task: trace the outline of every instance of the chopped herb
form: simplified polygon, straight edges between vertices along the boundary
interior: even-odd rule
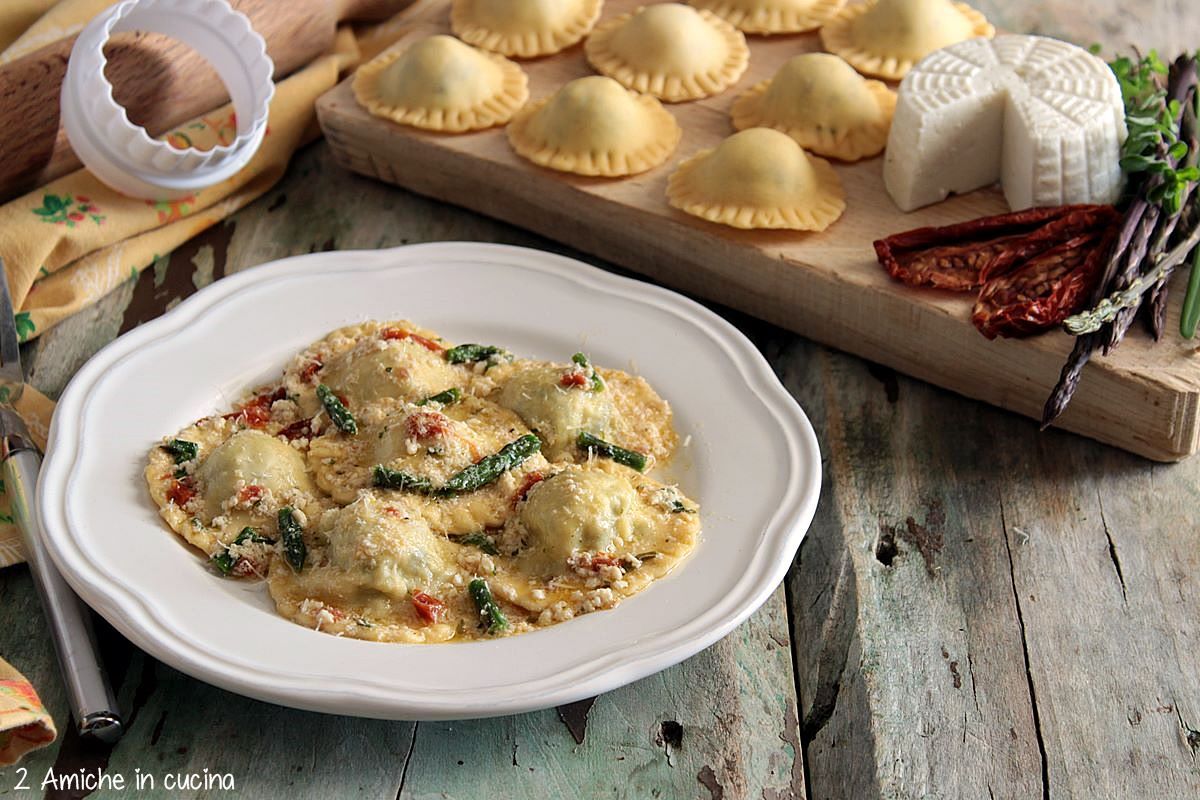
[[[371,628],[375,627],[374,624],[361,617],[356,617],[355,621],[358,626],[366,628]]]
[[[679,500],[672,500],[670,503],[670,513],[674,514],[677,513],[696,513],[696,509],[691,509],[687,507]]]
[[[596,392],[603,391],[605,387],[604,381],[592,365],[591,367],[588,357],[583,353],[579,352],[574,354],[571,358],[573,362],[586,370],[590,371],[591,391]]]
[[[445,358],[450,363],[458,364],[484,361],[488,362],[489,366],[493,365],[501,360],[507,360],[512,357],[505,349],[496,346],[475,344],[461,344],[445,351]]]
[[[403,471],[391,469],[382,465],[376,465],[373,469],[373,485],[378,488],[406,490],[421,493],[432,493],[434,489],[431,481],[427,478],[415,476]]]
[[[211,556],[211,561],[215,568],[223,575],[228,576],[232,571],[238,560],[226,549],[225,549]]]
[[[581,432],[578,437],[577,443],[580,448],[600,456],[609,458],[616,462],[632,468],[640,472],[645,471],[649,460],[644,454],[617,446],[587,432]]]
[[[211,557],[212,563],[222,574],[228,576],[232,571],[239,559],[230,552],[230,547],[243,544],[248,541],[255,543],[268,544],[274,544],[274,540],[261,536],[255,528],[248,526],[243,528],[231,545]]]
[[[289,506],[279,509],[278,516],[278,525],[283,544],[284,556],[287,561],[296,572],[302,571],[307,555],[307,549],[303,539],[303,529],[295,518],[295,510]]]
[[[498,555],[499,552],[492,538],[486,534],[481,532],[476,532],[463,535],[449,537],[455,542],[464,545],[474,546],[486,554],[491,555]]]
[[[327,385],[321,383],[317,388],[317,395],[331,419],[339,430],[352,435],[357,434],[357,424],[354,418],[343,402],[339,399]]]
[[[490,588],[484,579],[476,578],[469,583],[468,589],[481,615],[486,621],[486,629],[489,634],[495,634],[508,629],[508,620],[493,598]]]
[[[198,454],[198,447],[197,443],[181,439],[172,439],[161,447],[174,457],[174,463],[178,465],[196,458]]]
[[[451,388],[444,391],[425,398],[417,402],[416,405],[423,406],[433,402],[442,405],[448,405],[458,402],[462,396],[461,391],[457,388]]]
[[[644,561],[653,560],[659,557],[660,553],[653,551],[641,553],[634,556],[640,561]]]
[[[503,446],[497,453],[487,456],[453,476],[435,492],[440,496],[449,496],[474,491],[495,481],[507,471],[515,467],[540,450],[541,446],[540,438],[532,434],[527,434]]]

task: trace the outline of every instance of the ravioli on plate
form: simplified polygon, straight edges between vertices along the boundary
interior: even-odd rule
[[[426,643],[467,641],[530,631],[612,606],[675,569],[701,535],[698,504],[649,473],[669,460],[679,445],[668,405],[642,377],[596,366],[581,352],[560,363],[522,359],[495,345],[451,344],[436,333],[406,321],[368,322],[337,329],[294,356],[277,382],[252,391],[229,411],[199,420],[151,448],[144,477],[167,525],[204,554],[214,575],[264,580],[280,614],[297,623],[334,635],[391,642]]]

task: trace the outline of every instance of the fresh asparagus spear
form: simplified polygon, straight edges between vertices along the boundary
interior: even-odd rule
[[[486,629],[489,634],[494,634],[502,632],[508,628],[508,620],[494,599],[486,581],[481,578],[475,578],[469,584],[468,589],[481,615],[486,621]]]
[[[278,526],[282,540],[285,559],[297,573],[303,570],[307,554],[307,549],[303,539],[303,529],[295,517],[295,510],[291,507],[284,507],[278,511]]]
[[[379,488],[406,490],[427,494],[433,492],[432,482],[427,478],[415,476],[403,471],[391,469],[381,465],[376,465],[373,469],[373,485]]]
[[[432,403],[436,403],[442,405],[449,405],[457,402],[461,399],[462,395],[461,391],[457,388],[451,388],[418,401],[415,405],[422,406]]]
[[[353,416],[343,403],[326,384],[320,384],[317,388],[317,395],[326,411],[337,428],[346,433],[353,435],[357,434],[358,430],[357,424]]]
[[[527,434],[505,445],[497,453],[487,456],[448,479],[444,485],[436,490],[438,496],[449,496],[474,491],[496,480],[507,471],[517,466],[540,450],[541,443],[536,435]]]
[[[645,471],[648,463],[647,455],[617,446],[587,432],[581,432],[577,439],[577,444],[580,448],[611,459],[616,462],[632,468],[640,472]]]
[[[172,456],[176,465],[195,459],[198,453],[198,444],[187,440],[179,439],[172,439],[161,447]]]

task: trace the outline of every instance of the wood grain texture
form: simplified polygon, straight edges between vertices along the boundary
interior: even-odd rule
[[[823,233],[740,231],[698,220],[668,207],[664,195],[667,177],[679,161],[731,134],[728,107],[739,92],[771,75],[786,58],[819,46],[815,34],[801,36],[751,37],[751,66],[734,88],[712,99],[667,106],[684,128],[683,141],[667,164],[638,176],[616,181],[569,176],[533,166],[514,155],[501,129],[455,136],[428,133],[371,116],[355,102],[349,79],[319,99],[320,124],[340,163],[353,170],[517,224],[625,266],[663,282],[727,304],[830,345],[861,355],[966,395],[1037,418],[1072,344],[1071,338],[1058,331],[1022,340],[987,341],[970,324],[970,296],[905,287],[889,278],[876,263],[871,241],[913,227],[946,224],[1008,210],[997,190],[982,190],[907,214],[898,212],[883,188],[880,158],[838,167],[849,203],[844,217]],[[1072,404],[1058,425],[1158,460],[1176,460],[1200,448],[1200,362],[1193,358],[1194,344],[1172,336],[1158,345],[1137,329],[1113,356],[1090,363]],[[524,63],[533,99],[547,95],[567,81],[591,73],[579,46],[556,56]],[[448,30],[448,1],[424,3],[402,43]],[[605,5],[603,20],[638,6],[640,0],[612,0]],[[1177,329],[1182,292],[1173,292],[1167,329]]]

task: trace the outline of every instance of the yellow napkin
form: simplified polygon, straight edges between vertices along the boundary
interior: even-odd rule
[[[56,730],[52,718],[45,710],[36,692],[30,683],[4,660],[0,658],[0,767],[16,763],[25,753],[51,743],[56,738]]]

